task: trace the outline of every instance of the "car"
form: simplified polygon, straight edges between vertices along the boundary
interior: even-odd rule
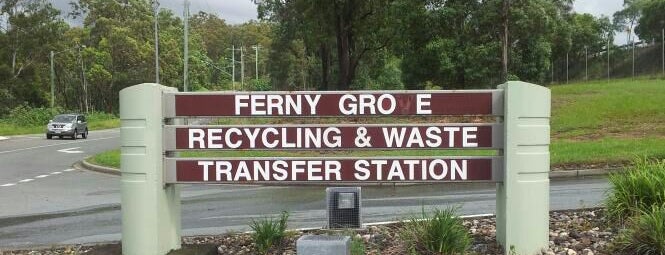
[[[71,114],[63,114],[57,115],[47,124],[46,139],[52,139],[54,135],[60,138],[67,136],[74,140],[80,135],[85,140],[88,136],[88,130],[86,118],[83,114],[69,113]]]

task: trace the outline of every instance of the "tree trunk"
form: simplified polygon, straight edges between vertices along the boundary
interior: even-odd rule
[[[509,0],[503,0],[503,29],[504,27],[502,42],[503,46],[502,55],[502,81],[505,82],[508,80],[508,53],[509,31],[508,27],[509,15]]]
[[[329,88],[330,84],[329,80],[330,58],[330,54],[328,46],[324,43],[321,43],[320,46],[319,51],[321,62],[321,67],[322,75],[321,73],[322,81],[321,88],[326,90]]]

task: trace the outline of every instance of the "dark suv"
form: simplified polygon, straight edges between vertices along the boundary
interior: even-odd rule
[[[84,115],[80,114],[62,114],[54,117],[54,119],[49,121],[47,125],[46,138],[51,140],[53,136],[58,136],[58,138],[62,138],[64,136],[68,136],[75,140],[80,134],[83,139],[86,139],[88,135],[87,121]]]

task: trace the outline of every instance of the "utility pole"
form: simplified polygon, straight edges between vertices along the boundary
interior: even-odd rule
[[[54,96],[55,91],[54,76],[54,51],[51,50],[50,53],[50,84],[51,100],[50,107],[53,108],[54,106],[55,97]]]
[[[244,90],[244,61],[243,50],[244,46],[242,44],[240,47],[240,53],[241,61],[240,59],[241,65],[241,90]]]
[[[184,58],[183,83],[183,87],[185,92],[189,91],[188,90],[188,59],[189,61],[188,42],[189,42],[188,38],[189,22],[188,23],[189,15],[189,2],[190,1],[186,0],[184,2]]]
[[[81,66],[82,84],[84,92],[84,99],[85,109],[86,115],[88,112],[88,99],[87,86],[85,74],[85,68],[84,63],[81,52],[81,47],[86,47],[84,46],[79,46],[81,45],[77,46],[78,50],[79,58]]]
[[[154,13],[154,26],[155,48],[155,79],[156,83],[160,84],[159,71],[159,41],[158,20],[158,12],[159,4],[158,0],[152,0],[153,9]]]
[[[232,88],[235,92],[235,46],[236,45],[232,44],[232,78]]]
[[[665,76],[665,28],[663,29],[662,30],[662,40],[661,45],[662,43],[662,71],[664,78]]]
[[[252,47],[255,49],[255,70],[256,78],[254,79],[258,80],[259,79],[258,70],[258,58],[260,45],[258,44]]]

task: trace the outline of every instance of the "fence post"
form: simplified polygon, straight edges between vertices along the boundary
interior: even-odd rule
[[[503,246],[507,255],[512,249],[518,254],[539,254],[542,248],[547,248],[549,243],[549,176],[550,158],[549,154],[550,132],[550,90],[544,87],[522,82],[508,82],[498,87],[504,90],[504,177],[503,182],[497,184],[497,201],[496,209],[497,239]]]
[[[167,253],[171,250],[180,248],[180,190],[173,185],[164,186],[163,181],[163,164],[162,131],[163,124],[162,101],[162,93],[166,91],[177,91],[176,89],[154,84],[141,84],[120,90],[121,148],[121,200],[122,222],[122,254],[127,255],[162,255]]]

